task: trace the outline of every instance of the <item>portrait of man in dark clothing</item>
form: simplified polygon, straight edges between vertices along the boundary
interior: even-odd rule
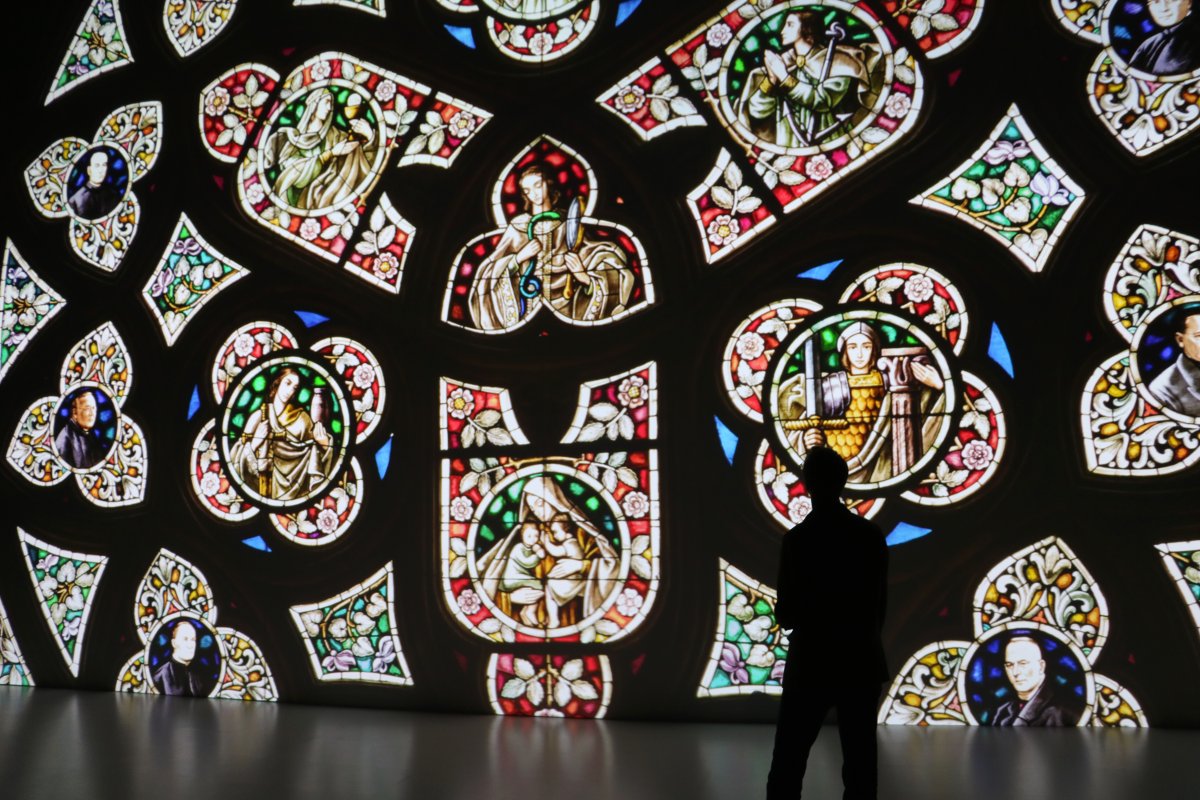
[[[1149,391],[1169,408],[1181,414],[1200,417],[1200,305],[1187,304],[1176,317],[1176,324],[1173,334],[1180,351],[1175,361],[1150,382]]]
[[[76,214],[84,219],[93,220],[106,216],[114,210],[122,199],[122,194],[114,187],[109,175],[110,160],[109,155],[104,149],[98,149],[89,154],[85,168],[86,180],[68,196],[68,203]]]
[[[1200,66],[1200,19],[1192,13],[1194,0],[1145,0],[1146,11],[1159,30],[1141,43],[1130,58],[1130,66],[1155,75],[1172,75],[1191,72]]]
[[[196,662],[197,640],[196,628],[186,620],[180,620],[175,626],[171,636],[170,657],[152,673],[152,681],[161,694],[176,696],[205,697],[210,693],[214,685],[211,676],[204,674],[209,671]]]
[[[888,553],[883,532],[874,524],[850,512],[839,498],[849,474],[845,461],[832,449],[821,447],[810,449],[804,464],[804,482],[814,505],[809,515],[783,538],[775,617],[783,628],[792,630],[790,641],[799,651],[787,660],[783,680],[783,693],[767,790],[768,800],[800,798],[808,755],[830,706],[836,709],[842,749],[845,798],[875,798],[877,781],[876,713],[882,684],[890,678],[882,642],[882,627],[886,609]]]
[[[1054,693],[1052,684],[1046,680],[1046,666],[1041,647],[1033,637],[1018,635],[1011,639],[1005,647],[1004,670],[1017,697],[1000,706],[992,722],[992,726],[1009,727],[1031,726],[1042,727],[1074,726],[1078,721],[1079,714],[1059,703]]]
[[[104,459],[108,449],[106,445],[96,434],[95,427],[98,414],[97,400],[91,390],[82,390],[71,398],[70,417],[56,435],[55,444],[58,454],[67,464],[76,469],[89,469]]]

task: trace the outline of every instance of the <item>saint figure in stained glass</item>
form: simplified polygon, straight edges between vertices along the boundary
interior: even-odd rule
[[[932,344],[884,320],[844,319],[835,325],[818,325],[814,333],[793,350],[792,363],[786,367],[776,397],[776,419],[791,451],[802,459],[811,448],[830,446],[849,463],[851,484],[872,485],[892,481],[910,473],[936,447],[951,409],[946,377],[932,352]]]
[[[303,211],[313,211],[335,207],[356,193],[377,175],[380,151],[373,121],[375,115],[359,94],[344,88],[320,87],[286,111],[280,127],[267,139],[263,163],[272,182],[273,194],[288,205]],[[299,119],[292,125],[285,124],[291,112],[299,112]]]
[[[620,557],[617,551],[578,505],[568,498],[562,487],[551,476],[543,474],[531,478],[521,486],[517,517],[508,534],[489,549],[478,561],[481,589],[496,605],[501,612],[531,627],[552,629],[575,624],[599,611],[620,582]]]
[[[263,403],[250,413],[240,435],[233,442],[229,452],[231,468],[250,489],[265,499],[289,502],[305,499],[328,483],[336,468],[334,462],[338,456],[336,444],[327,427],[331,401],[330,384],[316,376],[303,377],[295,368],[285,366],[274,375]]]
[[[481,262],[468,299],[474,325],[485,330],[504,330],[517,324],[536,306],[530,301],[540,298],[568,320],[586,322],[608,319],[625,311],[635,282],[625,251],[614,242],[595,239],[587,234],[581,221],[582,209],[577,197],[565,211],[559,204],[560,196],[547,169],[537,164],[522,170],[518,180],[525,211],[512,217],[494,251]]]
[[[870,43],[843,44],[847,36],[846,26],[835,20],[826,27],[823,15],[813,8],[786,14],[778,36],[779,51],[768,47],[761,54],[762,66],[752,69],[748,75],[737,110],[738,121],[760,139],[785,148],[808,148],[850,132],[858,118],[873,105],[881,87],[884,65],[881,52]]]

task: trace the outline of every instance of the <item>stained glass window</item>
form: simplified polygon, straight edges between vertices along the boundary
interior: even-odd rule
[[[1189,645],[1200,630],[1193,491],[1200,454],[1200,239],[1185,192],[1196,169],[1200,71],[1187,44],[1200,14],[1186,2],[1043,0],[1028,8],[984,0],[490,0],[215,2],[81,0],[61,15],[31,3],[9,4],[9,26],[48,44],[24,51],[8,109],[16,123],[2,154],[12,207],[0,274],[0,407],[13,559],[0,559],[0,684],[113,687],[123,691],[447,709],[503,715],[772,721],[790,639],[772,617],[780,540],[813,510],[802,469],[811,447],[831,445],[851,463],[845,507],[881,528],[892,562],[885,644],[893,676],[878,717],[887,724],[1007,725],[1017,687],[1004,666],[1010,648],[1040,663],[1057,699],[1043,719],[1096,726],[1194,725],[1200,713],[1179,684],[1200,666]],[[119,565],[147,571],[140,584],[115,585]]]

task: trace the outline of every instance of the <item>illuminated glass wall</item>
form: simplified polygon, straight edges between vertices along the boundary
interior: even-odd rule
[[[631,0],[276,0],[257,2],[74,0],[51,12],[26,4],[12,11],[20,40],[0,180],[5,181],[0,377],[5,525],[0,531],[0,684],[539,716],[772,720],[788,658],[817,664],[832,682],[853,658],[776,624],[774,608],[780,538],[812,510],[800,470],[811,447],[831,446],[850,464],[846,506],[880,526],[892,553],[886,645],[894,677],[881,700],[880,722],[913,725],[1197,725],[1200,717],[1200,231],[1191,176],[1200,172],[1200,11],[1191,2],[891,0],[687,4]],[[837,573],[847,596],[859,585],[855,564],[811,563],[810,570]],[[842,614],[837,596],[811,616]]]

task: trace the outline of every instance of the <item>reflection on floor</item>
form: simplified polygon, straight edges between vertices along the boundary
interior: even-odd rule
[[[617,798],[760,798],[774,730],[762,725],[676,724],[475,717],[232,702],[0,688],[0,796],[17,800],[73,798],[137,800],[288,798],[331,800],[391,798],[507,800]],[[1188,776],[1200,746],[1200,732],[1173,731],[929,729],[881,728],[881,799],[1056,800],[1194,796],[1195,784]],[[840,798],[840,763],[836,731],[827,727],[816,745],[804,797]]]

